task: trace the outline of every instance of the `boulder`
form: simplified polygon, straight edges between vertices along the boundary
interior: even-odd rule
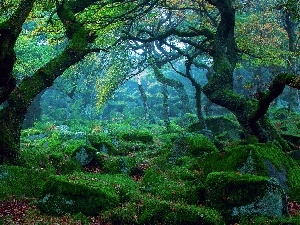
[[[238,145],[226,148],[224,152],[220,153],[209,153],[203,160],[204,173],[207,175],[212,172],[238,172],[242,174],[249,174],[268,177],[276,179],[280,186],[287,191],[293,187],[300,186],[300,169],[297,163],[289,155],[285,153],[278,147],[272,144],[256,143],[257,144]]]
[[[93,133],[89,135],[88,136],[88,140],[91,145],[95,148],[97,149],[97,151],[102,153],[112,155],[116,154],[117,150],[118,142],[117,144],[116,140],[111,140],[111,138],[105,133]]]
[[[174,141],[170,160],[171,162],[177,159],[178,158],[186,155],[198,157],[201,156],[205,153],[216,152],[218,152],[218,150],[211,140],[205,136],[201,134],[195,133],[186,133],[181,135],[178,139]]]
[[[143,224],[147,225],[154,224],[164,224],[181,225],[185,224],[192,225],[225,225],[224,221],[220,213],[215,210],[208,207],[199,207],[195,205],[190,205],[162,200],[155,198],[144,197],[138,201],[130,202],[129,204],[123,205],[103,214],[104,220],[111,224]]]
[[[88,145],[84,145],[77,147],[75,151],[73,152],[72,157],[82,166],[84,166],[88,164],[96,157],[97,151],[98,150],[93,147]]]
[[[132,179],[122,175],[103,175],[95,174],[75,173],[71,175],[50,176],[44,187],[42,196],[39,200],[38,205],[39,209],[51,215],[61,215],[67,213],[73,214],[82,213],[88,216],[97,215],[103,210],[108,210],[118,206],[120,202],[124,202],[129,201],[132,196],[137,193],[134,193],[137,189],[136,185]]]
[[[280,217],[288,214],[287,209],[287,199],[284,191],[275,178],[230,172],[213,172],[208,175],[205,183],[206,189],[206,202],[208,206],[218,210],[224,217],[228,221],[232,222],[237,221],[240,217],[249,216],[257,216]]]

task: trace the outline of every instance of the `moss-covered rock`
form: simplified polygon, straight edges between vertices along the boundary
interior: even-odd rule
[[[97,151],[107,154],[111,155],[115,155],[117,152],[117,148],[116,143],[114,144],[111,138],[105,133],[93,133],[89,135],[88,136],[88,140],[93,147],[97,149]]]
[[[76,174],[64,176],[51,176],[44,187],[42,197],[39,201],[38,205],[41,210],[47,213],[57,215],[68,213],[74,214],[78,213],[82,213],[86,215],[97,215],[103,210],[111,209],[115,207],[121,202],[129,201],[131,197],[135,194],[137,187],[134,181],[127,177],[122,175],[106,175],[92,174],[76,173]]]
[[[9,196],[14,196],[18,198],[21,197],[38,197],[42,192],[42,188],[47,179],[51,173],[49,171],[38,169],[30,169],[18,166],[11,166],[1,165],[0,168],[0,200],[7,198]]]
[[[49,155],[49,160],[55,169],[55,170],[57,174],[70,174],[76,171],[78,172],[82,170],[81,164],[80,164],[76,158],[70,157],[62,152],[61,153],[57,152],[54,153],[50,154]]]
[[[287,213],[287,203],[286,196],[276,179],[267,177],[236,173],[232,172],[213,172],[208,175],[205,183],[206,189],[207,205],[220,211],[227,221],[235,221],[242,216],[259,216],[280,217]]]
[[[174,142],[172,151],[171,156],[171,161],[173,161],[180,157],[184,156],[185,155],[195,156],[197,157],[201,156],[205,153],[216,152],[218,152],[218,150],[214,144],[208,138],[201,134],[195,133],[187,133],[182,135]]]
[[[138,224],[172,224],[176,225],[185,224],[193,225],[193,224],[197,225],[201,224],[202,225],[209,225],[224,224],[223,217],[215,210],[210,208],[204,207],[199,207],[195,205],[188,205],[169,202],[156,199],[146,199],[143,203],[141,207],[141,213],[138,219]]]
[[[131,166],[132,168],[134,164],[134,160],[133,159],[129,157],[115,156],[109,156],[107,157],[106,157],[102,164],[102,172],[104,173],[113,174],[117,174],[122,173],[127,174],[130,172]]]
[[[79,164],[83,166],[88,164],[96,157],[97,153],[97,149],[91,146],[87,145],[82,145],[84,146],[79,146],[79,147],[75,149],[72,155],[72,156]]]
[[[141,190],[146,193],[156,196],[164,200],[171,201],[180,202],[184,202],[190,204],[198,204],[204,200],[200,197],[204,195],[204,187],[201,183],[197,182],[197,175],[186,169],[187,168],[176,167],[171,170],[163,172],[157,169],[151,168],[146,170],[141,185]]]
[[[123,131],[119,134],[119,138],[126,141],[132,141],[146,143],[152,143],[153,141],[153,136],[149,131],[145,130],[133,130],[129,131]]]
[[[225,225],[224,221],[222,217],[216,210],[206,207],[199,207],[195,205],[189,205],[176,203],[163,200],[156,199],[143,196],[139,196],[141,197],[135,201],[132,201],[114,209],[106,212],[102,215],[104,220],[111,224],[142,224],[146,225],[157,224],[168,225],[166,224],[179,225],[186,224],[191,225],[195,224],[200,225]]]
[[[239,172],[243,174],[250,174],[271,177],[275,178],[279,182],[280,186],[287,190],[292,187],[296,187],[300,185],[300,169],[296,162],[279,148],[275,145],[269,144],[258,143],[256,144],[240,145],[229,147],[222,153],[211,153],[206,156],[203,161],[204,173],[205,176],[212,172]]]
[[[211,130],[215,137],[216,136],[226,133],[226,138],[231,140],[235,140],[240,138],[241,130],[239,123],[235,120],[229,118],[225,116],[210,116],[205,119],[206,127],[206,129]],[[196,123],[190,124],[187,130],[190,132],[198,132],[202,130],[203,130],[202,124],[198,122]]]

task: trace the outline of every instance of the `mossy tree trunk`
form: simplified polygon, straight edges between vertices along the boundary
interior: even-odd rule
[[[183,104],[184,113],[191,113],[191,111],[189,108],[189,98],[187,93],[185,89],[184,90],[184,85],[180,82],[176,80],[165,77],[161,71],[161,69],[154,63],[152,63],[151,66],[154,72],[155,78],[161,83],[174,88],[178,94],[179,99],[180,99],[182,104]]]
[[[168,131],[170,128],[170,124],[169,109],[168,98],[168,94],[167,85],[163,83],[162,84],[163,103],[163,117],[165,125]]]
[[[150,115],[148,103],[148,100],[145,89],[143,88],[139,75],[137,78],[138,88],[141,95],[141,98],[142,100],[145,113],[145,119],[148,120],[150,119]]]
[[[263,93],[259,93],[259,99],[251,99],[233,92],[233,74],[238,58],[237,49],[234,36],[235,18],[235,11],[232,0],[208,0],[209,3],[216,6],[220,13],[220,21],[217,28],[214,41],[213,64],[213,72],[207,84],[203,87],[203,91],[208,98],[214,103],[224,107],[231,111],[235,115],[242,127],[246,136],[255,135],[261,142],[272,141],[278,141],[283,149],[288,150],[290,149],[286,142],[281,137],[276,130],[271,124],[266,114],[268,108],[270,104],[282,91],[286,83],[290,86],[291,82],[298,85],[298,80],[290,80],[294,77],[287,74],[284,74],[277,76],[267,92]]]
[[[8,96],[12,92],[16,85],[16,82],[13,76],[12,72],[14,64],[16,60],[16,57],[14,49],[15,44],[18,37],[22,29],[23,24],[32,9],[35,0],[22,0],[15,11],[8,20],[5,21],[0,24],[0,104],[7,100]]]
[[[22,124],[29,106],[34,98],[47,87],[52,86],[55,79],[63,73],[66,69],[80,61],[89,53],[92,51],[88,49],[88,44],[94,41],[95,37],[91,35],[91,31],[85,29],[83,25],[75,20],[75,14],[84,9],[84,7],[75,7],[73,2],[65,2],[62,4],[57,6],[57,11],[58,15],[65,26],[67,35],[69,39],[69,43],[62,53],[50,61],[32,75],[32,76],[24,78],[18,86],[13,89],[13,90],[6,99],[7,103],[3,104],[0,113],[0,163],[18,163],[20,137]]]

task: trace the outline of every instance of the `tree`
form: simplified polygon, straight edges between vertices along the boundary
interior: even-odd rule
[[[23,78],[17,86],[15,80],[13,73],[13,67],[16,60],[14,51],[15,43],[21,32],[22,26],[28,17],[34,6],[35,0],[22,0],[19,2],[12,1],[12,3],[4,7],[12,10],[12,14],[5,14],[4,19],[0,21],[0,66],[1,64],[0,73],[0,101],[1,105],[0,114],[0,163],[17,163],[20,137],[22,123],[28,108],[35,97],[46,88],[52,85],[55,79],[63,73],[66,69],[82,60],[87,55],[92,52],[101,50],[101,47],[110,45],[109,41],[101,43],[103,39],[111,30],[115,29],[123,23],[128,23],[132,20],[145,13],[159,1],[147,2],[149,1],[104,1],[90,0],[84,1],[76,0],[64,1],[36,2],[36,7],[43,7],[47,3],[47,13],[50,17],[49,22],[53,24],[54,17],[50,12],[49,7],[55,7],[55,12],[59,21],[61,22],[67,42],[66,46],[59,55],[49,61],[30,76]],[[93,16],[98,16],[97,21],[88,21]],[[91,23],[97,25],[92,27]],[[8,12],[1,10],[1,13]],[[91,10],[83,11],[88,8]],[[96,44],[95,48],[92,44]]]
[[[141,42],[148,43],[159,40],[169,44],[175,43],[178,47],[181,42],[181,49],[188,49],[187,45],[200,51],[208,57],[212,57],[213,61],[210,78],[202,90],[212,103],[225,107],[235,115],[241,126],[246,137],[254,135],[262,142],[271,141],[276,141],[286,150],[290,149],[286,142],[285,142],[271,124],[266,114],[270,104],[275,98],[281,94],[285,85],[299,89],[299,79],[294,73],[281,73],[276,76],[269,86],[268,91],[257,93],[256,99],[236,93],[233,88],[234,76],[234,72],[243,52],[242,46],[238,43],[235,35],[236,23],[236,8],[239,8],[239,3],[232,0],[209,0],[205,1],[184,1],[186,4],[174,2],[166,2],[165,9],[174,10],[175,18],[167,20],[174,25],[163,27],[157,32],[153,32],[146,28],[141,32],[135,33],[131,32],[129,36],[133,40]],[[187,19],[193,17],[193,22],[189,23]],[[267,53],[261,57],[268,57]],[[271,60],[271,58],[267,58],[264,60]],[[177,14],[181,12],[181,17]]]

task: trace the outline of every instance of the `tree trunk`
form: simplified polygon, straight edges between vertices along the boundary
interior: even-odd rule
[[[76,12],[67,1],[58,8],[58,14],[61,20],[66,26],[67,34],[70,40],[68,45],[62,53],[50,61],[44,66],[34,73],[32,76],[24,78],[21,82],[10,94],[7,100],[6,104],[2,104],[2,108],[0,111],[0,163],[9,163],[14,164],[18,163],[21,130],[23,121],[27,112],[28,108],[35,97],[46,88],[52,86],[55,79],[63,73],[66,69],[80,61],[91,51],[87,49],[88,44],[93,41],[95,37],[91,35],[90,31],[86,30],[83,25],[75,20],[75,14]],[[68,21],[72,21],[72,28],[70,26]]]
[[[204,117],[202,111],[202,103],[201,99],[202,95],[202,89],[201,85],[197,82],[191,74],[191,69],[192,61],[188,60],[185,64],[186,68],[186,77],[191,81],[192,85],[195,89],[195,93],[196,109],[197,119],[198,117],[199,122],[201,125],[202,129],[207,129],[207,128]]]
[[[170,121],[169,112],[168,97],[168,93],[167,86],[166,84],[162,84],[163,86],[162,90],[163,98],[163,117],[165,124],[165,125],[168,131],[170,128]]]
[[[150,116],[148,103],[147,96],[144,88],[143,88],[139,75],[137,78],[138,88],[141,95],[142,100],[145,113],[145,119],[148,120],[150,119]]]
[[[279,77],[266,93],[261,93],[258,99],[251,99],[233,92],[233,74],[237,61],[237,49],[234,36],[235,18],[235,11],[231,0],[225,0],[221,1],[215,0],[210,0],[209,2],[217,7],[220,13],[221,20],[218,25],[215,37],[213,59],[213,73],[207,84],[203,87],[203,91],[208,98],[214,103],[224,107],[231,111],[236,117],[244,131],[246,137],[254,135],[262,142],[270,141],[272,142],[276,140],[284,150],[291,150],[287,144],[281,137],[265,115],[270,104],[282,91],[285,85],[292,82],[291,77]],[[283,78],[285,82],[282,82]]]
[[[154,64],[151,64],[152,67],[154,71],[154,74],[157,80],[162,83],[174,88],[176,90],[183,105],[184,111],[184,113],[191,113],[191,111],[189,108],[189,98],[187,93],[185,89],[184,90],[184,85],[180,82],[173,79],[166,78],[163,74],[159,68],[159,67]]]
[[[16,60],[15,52],[14,49],[16,41],[22,29],[23,24],[32,9],[35,0],[23,0],[19,3],[18,7],[8,20],[5,21],[0,24],[0,105],[5,101],[6,101],[9,95],[13,90],[15,88],[16,84],[15,80],[12,74],[13,67]]]

